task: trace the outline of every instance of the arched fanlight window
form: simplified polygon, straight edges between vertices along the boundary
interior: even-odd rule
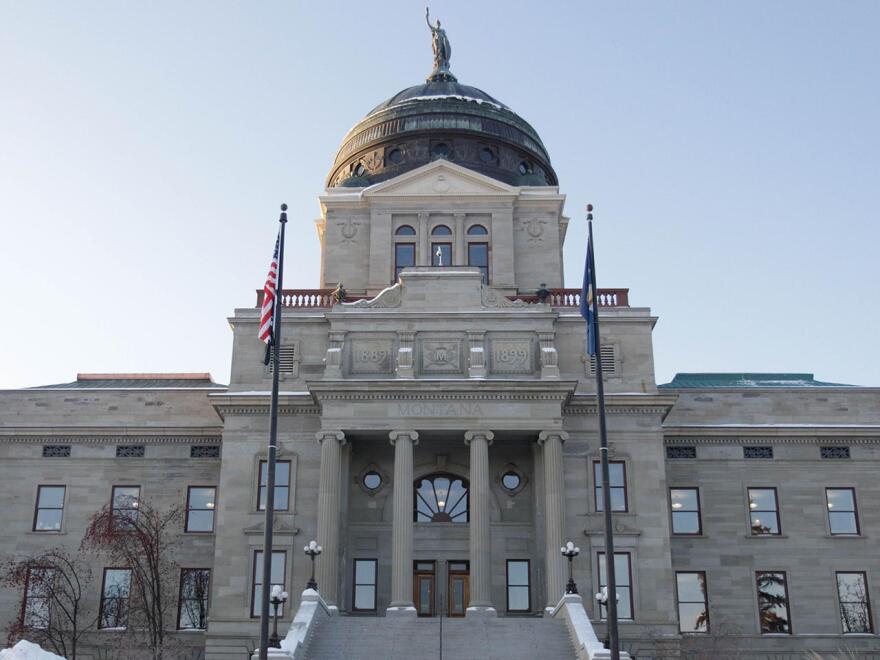
[[[441,235],[448,236],[452,234],[451,230],[448,226],[442,225],[438,225],[432,229],[431,234],[435,236]]]
[[[414,521],[419,522],[442,522],[465,523],[469,522],[469,487],[467,481],[451,474],[445,473],[437,473],[417,479],[414,484],[415,494],[415,500]]]
[[[469,227],[467,231],[467,235],[487,235],[488,233],[487,229],[483,225],[476,224]]]
[[[402,225],[396,230],[395,234],[405,236],[411,236],[416,234],[414,228],[408,225]]]

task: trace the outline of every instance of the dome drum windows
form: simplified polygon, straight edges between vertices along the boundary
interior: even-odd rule
[[[469,523],[469,485],[467,481],[455,475],[444,473],[437,473],[414,480],[414,522],[424,522]]]

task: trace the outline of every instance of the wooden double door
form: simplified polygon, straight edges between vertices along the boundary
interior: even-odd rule
[[[451,617],[464,617],[469,600],[469,563],[465,561],[453,561],[445,562],[445,576],[442,570],[438,572],[438,561],[414,561],[414,603],[419,617],[431,617],[439,614]]]

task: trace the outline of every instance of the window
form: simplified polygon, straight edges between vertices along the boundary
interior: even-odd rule
[[[630,553],[614,553],[614,569],[618,600],[617,605],[618,618],[624,620],[633,620],[633,602]],[[605,553],[601,551],[598,555],[599,593],[607,586]],[[601,620],[607,619],[606,605],[599,603]]]
[[[530,586],[529,582],[530,572],[529,560],[507,560],[507,569],[506,573],[507,585],[507,612],[530,612]]]
[[[676,572],[676,590],[679,620],[679,630],[683,633],[709,633],[709,621],[705,572]]]
[[[414,517],[416,522],[443,522],[464,523],[468,522],[469,501],[468,484],[465,480],[450,474],[435,474],[416,480],[415,486],[415,506]]]
[[[416,235],[415,229],[411,226],[407,225],[402,225],[396,230],[395,234],[399,236],[412,236]]]
[[[501,479],[502,485],[507,491],[513,492],[517,490],[521,483],[521,477],[516,472],[509,470],[503,474]]]
[[[626,489],[625,466],[624,462],[620,461],[609,461],[609,478],[610,488],[611,510],[616,511],[624,512],[628,510]],[[601,463],[595,460],[594,465],[594,483],[595,503],[596,511],[604,511],[604,505],[602,487]]]
[[[206,629],[207,623],[210,577],[210,569],[192,569],[182,568],[181,573],[179,595],[178,629],[185,629],[202,630]]]
[[[112,519],[114,528],[119,529],[131,528],[136,524],[138,517],[138,511],[140,495],[140,486],[114,486],[112,490]]]
[[[188,489],[185,528],[185,532],[214,532],[214,513],[216,498],[216,487],[190,486]]]
[[[743,457],[746,459],[773,459],[774,455],[773,446],[743,446]]]
[[[448,266],[452,265],[452,243],[446,243],[432,242],[431,246],[432,258],[432,266]]]
[[[607,344],[600,346],[600,354],[602,362],[602,372],[603,376],[607,375],[612,376],[616,375],[617,371],[616,350],[614,345]],[[596,355],[589,355],[589,376],[596,376],[597,360]]]
[[[673,534],[690,535],[697,535],[702,534],[699,492],[697,488],[670,488],[670,502]]]
[[[448,226],[444,225],[437,225],[431,230],[431,235],[436,236],[452,236],[452,231]]]
[[[521,161],[518,167],[518,170],[521,175],[525,175],[531,172],[531,165],[525,161]]]
[[[23,615],[22,624],[29,629],[47,630],[50,625],[50,608],[52,588],[55,575],[54,569],[34,567],[28,569],[26,578],[25,597],[22,611]]]
[[[873,629],[870,604],[867,588],[866,574],[862,572],[836,572],[836,579],[841,620],[843,633],[872,633]]]
[[[128,622],[129,600],[131,581],[131,569],[104,568],[99,620],[99,628],[125,628]]]
[[[467,235],[488,235],[488,230],[482,225],[476,224],[470,226],[467,230]]]
[[[377,568],[377,559],[354,559],[354,578],[353,611],[375,611],[377,607],[376,598]]]
[[[123,458],[143,458],[145,455],[145,445],[120,445],[116,447],[116,457]]]
[[[695,446],[670,446],[666,448],[666,458],[670,460],[687,459],[695,459],[697,458]],[[603,372],[604,370],[604,360],[603,362]]]
[[[415,266],[415,243],[398,243],[394,245],[395,253],[395,282],[399,278],[400,272],[405,268]]]
[[[441,143],[435,144],[432,150],[433,153],[436,158],[447,158],[450,153],[450,147],[445,143]]]
[[[263,596],[262,582],[263,572],[263,551],[257,550],[254,555],[254,565],[251,612],[251,618],[258,618],[261,613],[261,600]],[[286,564],[286,551],[273,551],[271,556],[270,583],[270,589],[277,585],[285,590]],[[279,616],[283,616],[283,604],[279,608]]]
[[[791,633],[791,627],[788,610],[789,607],[786,576],[785,572],[756,572],[757,595],[761,633]]]
[[[289,502],[290,470],[291,461],[276,461],[276,466],[274,496],[274,510],[284,511],[288,510]],[[258,510],[265,510],[266,489],[266,485],[268,477],[268,463],[265,461],[260,461],[260,478],[258,498]]]
[[[38,489],[33,527],[33,531],[42,532],[61,531],[62,524],[66,486],[46,486],[40,485]]]
[[[371,491],[377,491],[382,484],[382,478],[380,474],[374,470],[371,470],[364,474],[362,481],[365,488]]]
[[[485,163],[492,163],[495,159],[495,153],[491,148],[487,147],[483,147],[480,151],[480,160]]]
[[[42,456],[45,458],[61,458],[70,457],[71,453],[71,445],[44,445],[42,449]]]
[[[860,531],[855,496],[855,490],[851,488],[826,488],[826,499],[830,534],[835,535],[859,535]]]
[[[468,265],[478,267],[481,272],[484,285],[489,283],[489,270],[488,243],[482,243],[474,242],[468,244]]]
[[[395,164],[399,164],[403,159],[403,154],[399,147],[391,150],[388,154],[388,159],[391,163]]]
[[[750,523],[752,535],[780,535],[780,529],[776,488],[748,488]]]
[[[202,445],[192,445],[190,448],[190,458],[220,458],[220,446]]]
[[[847,446],[827,446],[820,448],[820,455],[822,459],[850,459],[850,448]]]

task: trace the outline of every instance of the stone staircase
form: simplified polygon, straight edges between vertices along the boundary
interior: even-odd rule
[[[434,618],[402,620],[397,618],[346,616],[338,616],[321,621],[310,638],[305,655],[306,660],[573,660],[577,656],[564,621],[559,619],[502,617],[480,620]]]

